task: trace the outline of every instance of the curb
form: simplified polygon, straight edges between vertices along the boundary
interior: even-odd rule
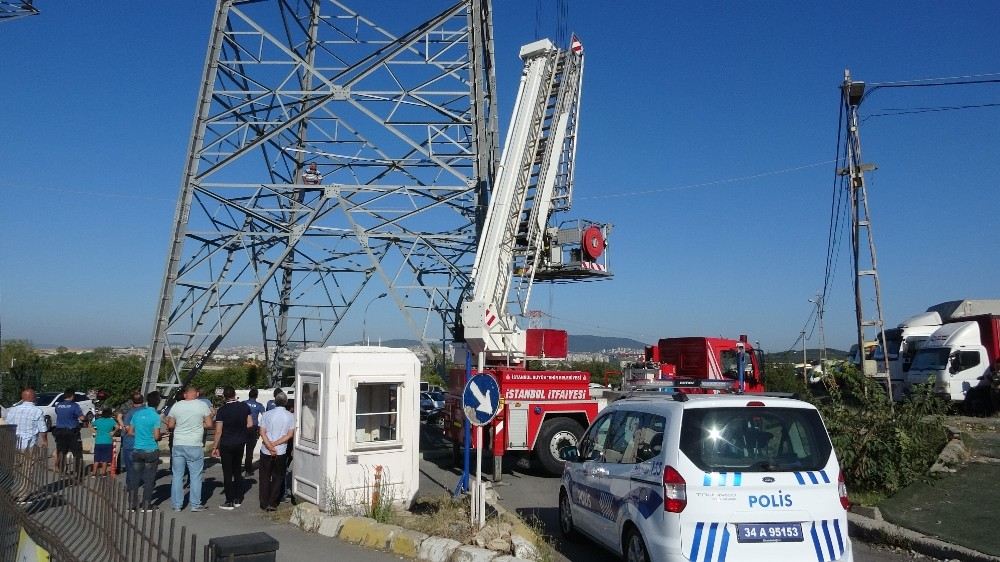
[[[849,512],[847,515],[849,528],[849,535],[872,543],[904,547],[919,553],[941,559],[955,559],[971,562],[1000,562],[1000,557],[994,556],[957,545],[951,544],[909,529]]]
[[[294,508],[289,522],[307,532],[315,532],[326,537],[334,537],[346,542],[369,548],[387,551],[397,555],[425,562],[532,562],[531,558],[519,558],[506,554],[470,545],[463,545],[457,541],[405,529],[399,526],[379,523],[371,518],[329,515],[322,512],[313,504],[299,504]]]

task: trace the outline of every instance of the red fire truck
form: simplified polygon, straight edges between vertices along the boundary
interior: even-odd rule
[[[540,468],[554,475],[562,474],[563,463],[559,458],[559,449],[568,446],[576,446],[583,432],[608,402],[603,398],[592,396],[589,373],[578,371],[532,371],[521,368],[501,367],[488,367],[485,371],[496,379],[500,388],[501,406],[497,417],[483,429],[486,447],[494,457],[494,480],[500,480],[501,457],[510,452],[528,452]],[[444,413],[445,434],[454,443],[456,457],[464,436],[461,397],[464,384],[464,371],[454,371],[450,377],[451,382]],[[533,330],[528,330],[528,338],[530,342]],[[472,447],[480,445],[473,438]]]
[[[623,371],[625,389],[637,388],[650,382],[675,379],[688,380],[731,380],[734,390],[739,384],[738,355],[742,347],[744,355],[744,392],[761,392],[765,390],[763,375],[763,357],[761,351],[753,348],[744,334],[738,340],[702,337],[680,337],[659,339],[657,346],[648,346],[645,351],[645,361],[631,366]],[[694,387],[675,390],[690,393],[706,393],[719,391]]]

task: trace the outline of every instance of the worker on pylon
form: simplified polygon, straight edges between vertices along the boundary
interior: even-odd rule
[[[321,183],[322,177],[318,171],[315,163],[310,163],[308,168],[303,174],[303,183],[310,185],[317,185]]]

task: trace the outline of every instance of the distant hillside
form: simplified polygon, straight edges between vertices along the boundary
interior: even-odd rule
[[[783,363],[802,363],[802,351],[801,350],[778,352],[780,353],[768,353],[764,356],[768,362]],[[826,358],[829,360],[847,360],[849,353],[846,351],[830,348],[826,348]],[[819,359],[820,351],[818,348],[806,349],[807,360],[811,361]]]
[[[370,339],[370,344],[374,346],[392,347],[399,348],[408,348],[420,346],[419,340],[407,339],[386,339],[380,340],[373,338]],[[363,345],[363,341],[355,341],[343,345]],[[440,344],[438,343],[437,347],[439,348]]]
[[[643,349],[646,344],[629,338],[596,336],[588,335],[571,335],[569,337],[569,351],[584,353],[618,348]]]

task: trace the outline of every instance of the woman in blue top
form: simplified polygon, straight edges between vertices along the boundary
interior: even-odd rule
[[[118,426],[117,422],[112,416],[112,412],[111,408],[104,408],[101,413],[101,416],[93,422],[94,435],[95,439],[94,454],[94,476],[107,476],[110,464],[112,459],[113,435]]]

